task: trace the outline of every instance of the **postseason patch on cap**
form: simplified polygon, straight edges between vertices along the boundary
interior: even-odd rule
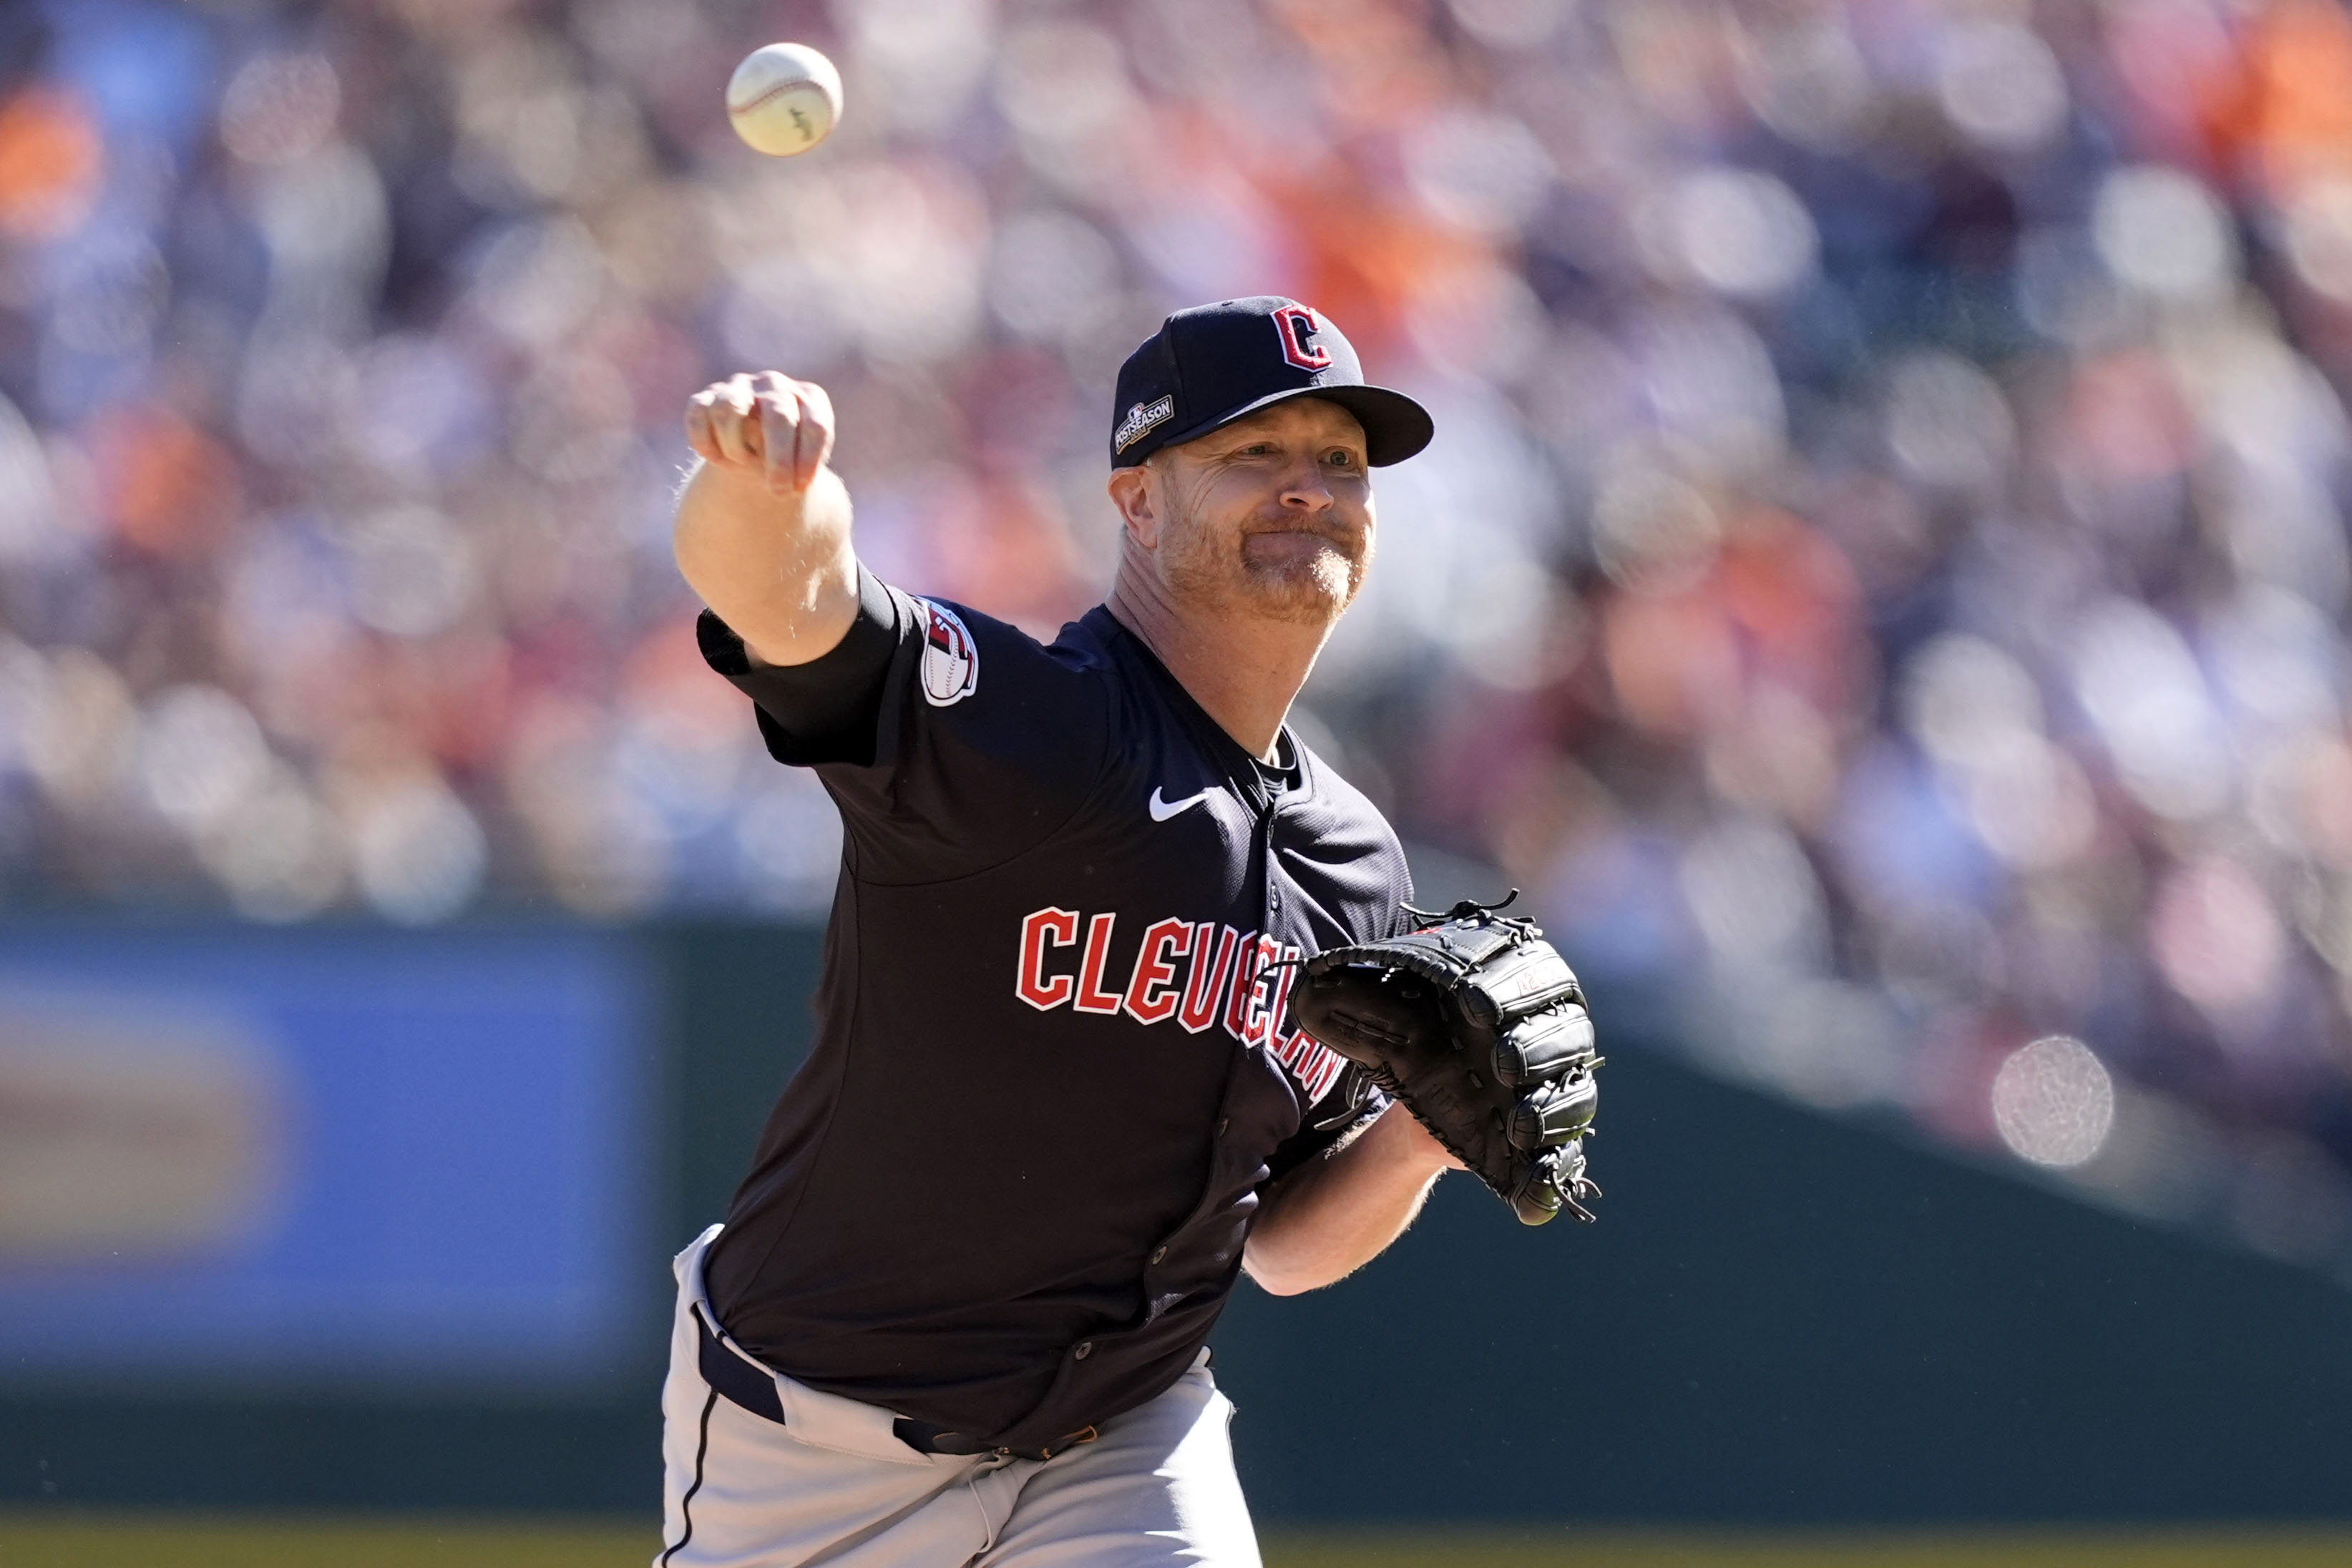
[[[1130,407],[1114,434],[1115,452],[1122,452],[1152,429],[1172,418],[1174,410],[1173,396],[1164,396],[1148,403],[1139,402]]]

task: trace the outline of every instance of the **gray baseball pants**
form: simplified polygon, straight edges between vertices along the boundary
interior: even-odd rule
[[[785,1419],[781,1425],[718,1396],[700,1374],[697,1307],[711,1323],[701,1260],[721,1228],[713,1225],[675,1260],[679,1290],[665,1394],[665,1547],[655,1568],[1154,1568],[1180,1564],[1259,1568],[1259,1551],[1234,1468],[1228,1430],[1233,1410],[1202,1359],[1162,1396],[1101,1426],[1098,1438],[1041,1461],[989,1455],[967,1457],[922,1454],[894,1436],[891,1411],[811,1388],[771,1369]]]

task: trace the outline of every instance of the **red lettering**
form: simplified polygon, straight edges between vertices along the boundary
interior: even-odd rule
[[[1303,1031],[1284,1039],[1276,1051],[1276,1058],[1291,1071],[1310,1104],[1326,1095],[1346,1065],[1344,1060]]]
[[[1262,955],[1262,946],[1255,933],[1240,938],[1241,962],[1232,988],[1228,992],[1223,1028],[1237,1040],[1247,1040],[1245,1011],[1253,997]]]
[[[1117,991],[1105,991],[1103,986],[1115,914],[1107,913],[1095,915],[1090,922],[1075,1006],[1076,1011],[1113,1015],[1120,1010],[1123,997]]]
[[[1071,1000],[1076,985],[1073,977],[1065,974],[1048,979],[1043,973],[1046,946],[1070,946],[1077,941],[1078,913],[1050,907],[1034,912],[1024,919],[1016,994],[1021,999],[1040,1010],[1050,1010]]]
[[[1164,1021],[1176,1012],[1179,1003],[1172,957],[1185,954],[1192,945],[1192,929],[1189,922],[1171,918],[1160,921],[1147,929],[1123,1006],[1138,1022],[1149,1025]]]
[[[1202,922],[1195,933],[1179,1021],[1190,1032],[1200,1033],[1216,1019],[1223,991],[1231,978],[1234,955],[1240,937],[1230,926],[1220,929],[1217,922]],[[1216,947],[1213,962],[1210,950],[1213,942]]]
[[[1286,949],[1272,936],[1260,936],[1256,943],[1252,967],[1253,977],[1244,1010],[1244,1041],[1253,1046],[1265,1046],[1280,1015],[1277,1009],[1268,1007],[1269,992],[1286,991],[1289,970],[1269,971],[1267,967],[1285,956]]]
[[[1306,1085],[1310,1103],[1319,1100],[1328,1093],[1345,1066],[1343,1060],[1327,1048],[1318,1045],[1316,1050],[1318,1059]]]
[[[1264,1048],[1319,1096],[1345,1063],[1302,1031],[1282,1031],[1300,949],[1256,933],[1242,934],[1213,920],[1194,925],[1177,918],[1161,919],[1145,929],[1123,989],[1109,975],[1116,914],[1090,915],[1050,905],[1024,917],[1015,991],[1021,999],[1042,1012],[1070,1004],[1076,1011],[1106,1016],[1125,1012],[1139,1024],[1151,1025],[1175,1019],[1190,1032],[1200,1033],[1217,1022],[1248,1046]],[[1075,973],[1047,974],[1051,948],[1081,948]],[[1188,959],[1181,983],[1176,967],[1179,958]]]
[[[1285,946],[1278,956],[1284,964],[1274,982],[1273,991],[1265,1011],[1263,1038],[1273,1044],[1278,1051],[1283,1042],[1282,1029],[1287,1008],[1287,999],[1297,972],[1297,962],[1302,956],[1301,949],[1294,946]]]

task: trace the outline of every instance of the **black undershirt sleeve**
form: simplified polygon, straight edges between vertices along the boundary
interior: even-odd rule
[[[848,629],[836,647],[805,664],[754,667],[740,637],[707,609],[697,621],[698,642],[707,663],[754,699],[761,735],[773,758],[794,767],[835,762],[870,767],[876,757],[878,716],[887,680],[898,641],[896,607],[887,589],[860,564],[858,574],[858,608]]]
[[[1343,1140],[1351,1140],[1389,1108],[1389,1096],[1360,1080],[1360,1070],[1349,1069],[1328,1101],[1309,1108],[1301,1129],[1276,1147],[1268,1161],[1268,1186]],[[1339,1101],[1342,1094],[1356,1100],[1350,1114],[1343,1100],[1337,1110],[1328,1101]]]

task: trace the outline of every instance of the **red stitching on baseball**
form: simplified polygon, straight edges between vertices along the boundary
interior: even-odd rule
[[[803,87],[814,88],[823,96],[822,89],[813,81],[796,80],[782,83],[767,89],[753,99],[740,105],[730,104],[729,109],[730,115],[740,115],[751,111],[779,97]]]

